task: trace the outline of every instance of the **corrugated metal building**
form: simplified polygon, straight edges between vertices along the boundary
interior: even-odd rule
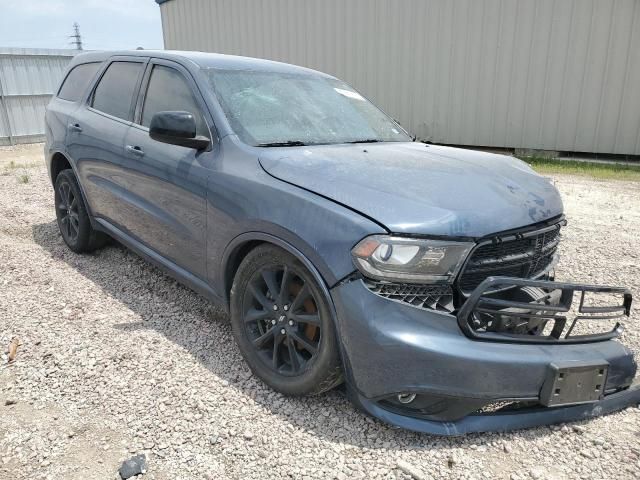
[[[33,49],[19,48],[0,48],[0,145],[6,145],[18,143],[30,143],[44,140],[44,114],[46,105],[57,86],[69,61],[78,52],[74,50]]]
[[[640,0],[157,0],[161,9],[165,48],[208,51],[273,59],[319,69],[348,81],[394,117],[420,139],[449,144],[640,155]]]

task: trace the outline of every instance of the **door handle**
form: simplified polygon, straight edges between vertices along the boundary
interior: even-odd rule
[[[71,130],[78,132],[82,132],[82,127],[77,123],[74,124],[69,124],[68,127]]]
[[[144,155],[144,151],[138,146],[126,145],[125,149],[130,153],[131,153],[138,156],[142,156]]]

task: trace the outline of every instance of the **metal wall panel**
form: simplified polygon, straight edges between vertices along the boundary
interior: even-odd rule
[[[73,50],[28,49],[13,48],[0,48],[0,145],[16,143],[30,143],[44,140],[44,118],[45,108],[51,96],[55,91],[70,60],[78,52]]]
[[[161,5],[165,48],[208,51],[273,59],[318,69],[345,79],[393,116],[421,139],[450,144],[640,155],[640,0],[234,0],[170,0]]]

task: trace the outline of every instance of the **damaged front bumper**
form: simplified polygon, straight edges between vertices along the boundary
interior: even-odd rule
[[[339,333],[343,343],[349,395],[353,402],[371,415],[399,427],[432,434],[457,435],[473,432],[502,431],[583,419],[611,412],[640,402],[640,385],[633,384],[637,367],[631,351],[614,338],[622,332],[622,326],[615,318],[630,314],[631,294],[623,289],[497,277],[485,281],[469,296],[457,315],[390,300],[371,291],[361,279],[341,284],[332,290],[336,310]],[[494,296],[491,292],[509,282],[515,288],[534,288],[547,294],[533,304],[506,300],[504,295]],[[585,304],[585,293],[616,294],[621,300],[618,305],[597,306]],[[601,321],[604,317],[615,322],[611,329],[601,332],[579,331],[578,324]],[[575,295],[580,295],[580,303],[568,301]],[[570,317],[571,309],[576,310],[576,319]]]
[[[471,414],[456,421],[436,421],[416,418],[396,413],[382,407],[376,402],[352,392],[351,400],[369,414],[392,425],[414,431],[436,435],[453,436],[483,432],[504,432],[514,430],[588,419],[617,411],[640,402],[640,384],[634,384],[626,390],[606,396],[599,402],[552,408],[545,407],[490,413]]]

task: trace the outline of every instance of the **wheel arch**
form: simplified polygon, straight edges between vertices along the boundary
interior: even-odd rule
[[[91,207],[87,199],[87,195],[84,186],[81,181],[76,165],[72,158],[67,154],[59,150],[55,150],[49,157],[48,162],[48,167],[51,181],[54,188],[56,179],[60,172],[69,169],[73,171],[82,195],[82,199],[87,210],[93,228],[99,230],[103,230],[98,223],[94,221],[94,219]]]
[[[226,248],[223,256],[222,271],[225,307],[229,310],[230,292],[235,274],[243,258],[253,249],[259,245],[266,244],[271,244],[279,247],[291,254],[305,266],[316,281],[327,301],[331,319],[337,335],[337,341],[340,358],[345,376],[346,384],[352,383],[352,372],[348,356],[341,338],[336,309],[330,290],[331,286],[337,282],[328,283],[322,273],[301,249],[289,242],[277,236],[261,232],[248,232],[235,237]],[[321,265],[329,272],[328,265]]]
[[[55,151],[51,156],[50,161],[50,179],[53,185],[54,184],[59,173],[64,170],[69,169],[75,170],[72,161],[66,155],[59,151]]]
[[[246,232],[234,238],[224,250],[221,274],[221,279],[224,290],[224,300],[227,308],[230,300],[230,293],[234,277],[241,262],[249,252],[259,245],[264,244],[271,244],[281,248],[291,254],[303,264],[312,275],[331,305],[332,315],[335,321],[335,308],[328,288],[333,282],[333,277],[327,265],[316,255],[315,262],[311,261],[303,251],[289,242],[277,236],[262,232]],[[318,269],[316,263],[320,264]]]

